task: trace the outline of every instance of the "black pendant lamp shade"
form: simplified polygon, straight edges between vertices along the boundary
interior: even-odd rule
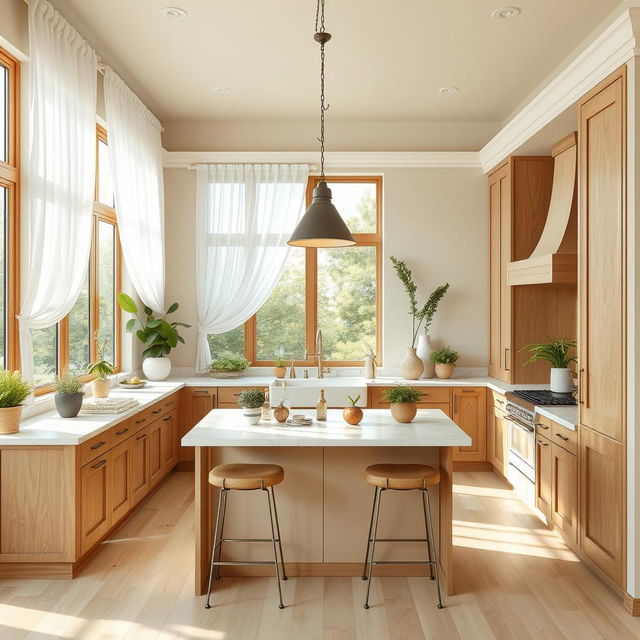
[[[325,15],[324,8],[325,0],[317,0],[316,18],[314,40],[320,44],[321,57],[320,92],[320,150],[321,178],[314,190],[311,204],[298,224],[287,244],[294,246],[322,248],[344,247],[354,245],[355,241],[331,200],[331,192],[325,180],[324,165],[325,135],[325,113],[329,106],[325,106],[325,93],[324,89],[325,73],[325,56],[324,49],[325,45],[331,38],[331,34],[325,30]]]
[[[297,226],[288,242],[289,245],[307,247],[342,247],[354,245],[355,241],[347,226],[331,201],[331,191],[326,182],[321,180],[314,189],[312,202]]]

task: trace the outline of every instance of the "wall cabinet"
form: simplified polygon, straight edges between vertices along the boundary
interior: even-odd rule
[[[486,461],[486,388],[482,387],[463,388],[453,387],[452,392],[452,403],[453,407],[452,420],[472,438],[472,445],[465,447],[455,447],[453,454],[454,461]]]

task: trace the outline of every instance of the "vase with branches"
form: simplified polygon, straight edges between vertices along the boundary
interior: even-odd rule
[[[420,308],[418,304],[417,293],[418,288],[411,270],[404,260],[391,256],[392,265],[409,298],[409,313],[412,319],[412,338],[411,345],[401,365],[401,373],[406,379],[428,378],[434,376],[434,368],[430,358],[432,350],[430,342],[429,331],[439,304],[449,289],[449,283],[438,286],[429,296],[425,303]],[[422,363],[422,370],[416,376],[416,371],[420,368],[416,359]],[[420,334],[420,328],[424,328],[424,333]],[[416,340],[419,340],[417,350],[416,349]]]

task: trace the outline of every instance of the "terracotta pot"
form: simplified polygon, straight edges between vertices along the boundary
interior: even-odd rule
[[[453,375],[455,368],[455,364],[449,363],[435,363],[435,372],[437,377],[441,379],[445,379],[449,378]]]
[[[0,434],[9,434],[16,433],[19,431],[22,409],[22,404],[14,407],[0,408]]]
[[[109,396],[110,384],[110,380],[104,380],[94,379],[91,383],[92,394],[93,398],[106,398]]]
[[[281,404],[273,409],[273,416],[276,421],[280,423],[285,423],[289,415],[289,409],[285,406]]]
[[[356,406],[346,407],[343,411],[343,417],[344,421],[353,426],[358,425],[362,421],[363,417],[363,412],[361,408]]]
[[[412,380],[417,380],[422,374],[424,369],[424,365],[421,359],[416,355],[416,348],[408,348],[405,356],[400,365],[400,374],[403,379]]]
[[[410,423],[415,418],[417,411],[417,404],[412,402],[408,402],[406,403],[392,403],[390,406],[391,413],[394,419],[399,423]]]
[[[275,367],[274,369],[274,373],[275,377],[281,379],[285,377],[287,369],[287,368],[283,366],[281,367]]]

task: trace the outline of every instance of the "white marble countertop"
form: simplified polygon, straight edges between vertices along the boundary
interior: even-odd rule
[[[402,447],[409,446],[420,447],[467,446],[471,444],[471,438],[439,409],[420,409],[411,424],[398,424],[392,417],[389,410],[375,409],[365,409],[361,425],[353,426],[344,423],[341,410],[328,410],[326,423],[316,423],[307,427],[291,427],[275,423],[261,423],[255,426],[248,425],[241,411],[236,409],[217,409],[212,411],[181,439],[182,446],[307,446],[320,447],[383,446]],[[307,415],[315,416],[315,412],[311,411]]]
[[[574,405],[572,406],[551,406],[547,407],[543,406],[535,408],[536,413],[545,417],[571,430],[576,431],[579,418],[578,406]]]

